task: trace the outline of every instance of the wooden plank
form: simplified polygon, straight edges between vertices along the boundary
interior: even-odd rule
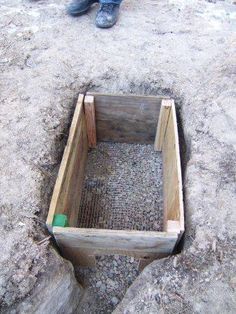
[[[95,96],[85,96],[84,104],[85,112],[86,123],[87,129],[88,143],[90,148],[95,148],[97,143],[96,130],[95,112],[94,97]]]
[[[77,218],[78,212],[82,189],[82,185],[87,157],[88,148],[86,127],[83,109],[83,101],[84,97],[81,93],[79,96],[72,122],[66,147],[65,148],[62,160],[53,193],[49,211],[46,224],[47,224],[49,231],[51,231],[54,214],[67,214],[70,226],[77,226]]]
[[[100,141],[108,141],[134,143],[153,143],[155,138],[156,128],[160,110],[162,97],[158,96],[140,96],[132,95],[128,96],[124,95],[112,95],[93,93],[89,93],[89,95],[93,95],[95,98],[96,123],[97,131],[97,139]]]
[[[183,202],[182,181],[179,146],[178,132],[177,125],[175,107],[173,102],[171,108],[168,123],[164,139],[162,153],[163,151],[163,185],[164,207],[164,230],[167,231],[167,224],[168,220],[177,221],[179,222],[179,228],[181,235],[184,231],[184,215]]]
[[[166,131],[167,126],[170,112],[171,107],[174,102],[172,99],[163,99],[162,101],[160,113],[158,122],[156,136],[154,145],[154,149],[157,151],[161,151],[162,149],[164,138]]]
[[[107,229],[64,228],[63,228],[61,227],[53,227],[53,233],[59,245],[69,247],[89,249],[113,250],[125,250],[148,253],[166,253],[171,251],[176,242],[177,238],[177,233],[154,232],[136,231],[111,230]]]
[[[95,267],[96,265],[96,255],[91,252],[90,250],[82,249],[75,249],[72,247],[59,246],[63,257],[71,261],[74,266],[89,267]]]
[[[130,256],[147,260],[161,258],[172,253],[179,235],[176,233],[155,232],[133,231],[94,229],[71,228],[53,227],[53,233],[57,243],[64,257],[72,261],[74,265],[87,266],[89,267],[95,265],[95,256],[100,255],[111,255],[116,254]]]

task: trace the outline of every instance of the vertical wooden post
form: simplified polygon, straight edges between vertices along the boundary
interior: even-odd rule
[[[85,96],[84,104],[86,123],[87,129],[88,143],[90,148],[95,148],[97,143],[96,130],[95,110],[94,97],[95,96],[88,95],[90,96]]]
[[[174,101],[171,99],[163,99],[162,101],[160,113],[158,122],[156,136],[154,146],[154,150],[157,151],[162,151],[162,148],[165,134],[168,122],[170,112],[172,104],[174,104]]]
[[[169,232],[176,232],[179,234],[178,238],[179,240],[184,230],[184,216],[183,201],[182,184],[181,165],[180,160],[179,141],[177,123],[175,106],[172,100],[172,105],[170,111],[162,145],[163,165],[163,198],[164,216],[163,214],[164,222],[164,231]]]

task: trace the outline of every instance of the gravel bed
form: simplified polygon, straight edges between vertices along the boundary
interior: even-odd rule
[[[77,268],[75,271],[79,281],[86,289],[85,295],[78,309],[77,313],[86,313],[92,314],[111,313],[122,299],[126,291],[139,274],[138,269],[138,260],[130,257],[115,255],[111,255],[109,256],[100,256],[96,258],[96,268]]]
[[[78,221],[78,227],[87,228],[97,228],[123,230],[125,229],[132,230],[162,231],[162,214],[163,210],[162,187],[162,162],[161,153],[153,151],[153,145],[130,144],[116,143],[106,143],[102,142],[97,144],[97,148],[89,151],[86,172]]]

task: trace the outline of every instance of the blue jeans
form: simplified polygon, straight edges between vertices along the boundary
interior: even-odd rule
[[[99,0],[100,3],[105,4],[110,3],[115,4],[119,4],[123,1],[121,0]]]

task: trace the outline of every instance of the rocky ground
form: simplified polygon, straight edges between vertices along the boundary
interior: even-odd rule
[[[118,143],[105,143],[98,143],[96,149],[89,150],[84,184],[78,220],[78,227],[85,228],[111,229],[118,230],[162,231],[163,211],[162,184],[162,160],[160,152],[154,152],[154,145],[149,145]]]
[[[86,289],[86,291],[83,299],[78,306],[77,313],[81,314],[84,313],[111,313],[124,296],[128,288],[137,277],[139,273],[138,266],[138,261],[131,257],[115,255],[107,256],[97,257],[95,269],[89,268],[80,268],[76,269],[76,274],[78,279]]]
[[[0,0],[1,11],[0,26],[0,77],[1,160],[0,201],[1,250],[0,287],[1,312],[10,313],[72,313],[82,310],[89,292],[85,289],[84,302],[80,303],[82,288],[76,283],[71,265],[63,261],[53,249],[44,224],[52,191],[78,93],[89,90],[112,93],[163,94],[176,98],[181,133],[186,221],[186,235],[182,253],[178,256],[155,262],[139,276],[115,311],[117,313],[236,313],[235,215],[235,157],[236,143],[235,76],[236,6],[233,1],[176,0],[168,1],[124,1],[118,25],[108,31],[94,28],[95,7],[86,15],[77,19],[67,16],[64,9],[66,2],[59,0],[36,1],[20,0]]]

